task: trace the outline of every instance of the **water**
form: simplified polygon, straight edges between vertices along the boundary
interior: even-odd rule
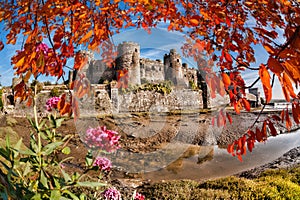
[[[253,153],[247,152],[247,156],[243,156],[243,162],[241,162],[230,154],[228,154],[226,149],[221,149],[216,146],[207,146],[203,148],[195,155],[179,159],[167,167],[159,170],[143,174],[143,179],[149,179],[153,181],[186,179],[197,180],[204,180],[222,177],[232,175],[270,162],[278,158],[291,149],[300,146],[300,130],[292,133],[279,135],[275,137],[271,137],[264,143],[255,143],[255,147],[252,152]],[[207,160],[197,164],[200,159],[206,158]]]

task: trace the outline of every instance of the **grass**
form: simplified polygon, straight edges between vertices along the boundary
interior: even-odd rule
[[[265,172],[259,177],[255,179],[238,178],[233,176],[215,180],[212,180],[201,183],[189,180],[171,181],[160,183],[156,183],[144,189],[143,193],[150,199],[216,199],[299,199],[300,195],[300,165],[291,169],[271,170]]]

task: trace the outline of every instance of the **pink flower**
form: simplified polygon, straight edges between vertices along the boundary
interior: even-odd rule
[[[137,192],[134,197],[134,200],[145,200],[145,196]]]
[[[85,143],[91,148],[99,148],[104,150],[108,152],[112,152],[119,148],[120,148],[118,141],[120,138],[120,137],[117,132],[111,130],[107,130],[105,126],[100,127],[100,126],[96,128],[89,128],[86,132],[85,139]]]
[[[113,188],[110,188],[106,190],[102,193],[105,198],[105,200],[121,200],[121,194],[117,189]]]
[[[47,111],[52,111],[52,109],[57,109],[57,105],[60,99],[60,97],[52,97],[48,99],[46,103],[46,107]]]
[[[111,161],[108,159],[104,157],[97,157],[95,160],[93,165],[96,166],[98,166],[100,170],[107,171],[109,171],[111,169],[112,165]]]
[[[49,49],[49,47],[44,43],[39,43],[36,48],[36,52],[43,52],[44,55],[48,55]]]

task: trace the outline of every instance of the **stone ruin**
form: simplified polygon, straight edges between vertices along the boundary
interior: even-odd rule
[[[159,59],[155,60],[140,57],[140,48],[139,44],[132,42],[123,42],[117,46],[118,51],[118,55],[115,61],[116,64],[114,68],[109,68],[100,60],[95,60],[93,54],[89,52],[86,52],[89,58],[89,62],[87,64],[83,69],[84,72],[92,84],[102,83],[106,81],[110,82],[117,79],[117,70],[124,69],[128,70],[128,83],[132,85],[139,85],[143,83],[155,83],[164,81],[169,80],[173,82],[176,87],[181,86],[181,88],[189,88],[191,82],[197,85],[202,78],[199,76],[201,76],[197,69],[189,68],[187,64],[182,62],[181,55],[177,53],[175,49],[171,49],[169,53],[163,56],[163,62]]]
[[[118,56],[116,60],[116,66],[113,68],[109,68],[100,60],[96,60],[91,52],[85,52],[89,57],[87,65],[85,65],[80,73],[84,73],[91,84],[91,89],[94,95],[88,104],[84,103],[88,99],[82,99],[82,111],[87,114],[91,113],[98,114],[104,113],[137,112],[168,112],[174,110],[197,110],[210,107],[210,101],[208,96],[206,83],[197,69],[189,68],[186,63],[182,64],[181,57],[175,49],[171,49],[169,53],[163,56],[163,61],[159,60],[153,60],[140,57],[140,48],[139,44],[131,42],[124,42],[118,45]],[[165,81],[171,81],[174,85],[173,91],[169,94],[162,94],[151,91],[143,91],[123,93],[116,87],[117,73],[119,69],[124,69],[128,70],[128,81],[129,85],[140,85],[144,83],[157,83]],[[14,104],[18,101],[13,99],[13,92],[14,82],[11,93],[5,91],[2,101],[8,102],[9,97],[12,97],[9,103],[5,103],[4,110],[10,112],[24,114],[22,109],[26,109],[24,103],[21,105]],[[57,87],[63,91],[67,91],[65,86],[61,85],[51,85],[49,86],[44,86],[40,100],[41,104],[46,102],[52,88]],[[74,71],[70,71],[68,82],[75,79],[78,72]],[[200,88],[195,90],[190,87],[191,81]],[[44,107],[39,107],[41,113]]]

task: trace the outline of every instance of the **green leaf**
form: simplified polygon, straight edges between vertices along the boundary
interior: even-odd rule
[[[64,190],[63,193],[68,195],[74,200],[81,200],[77,197],[78,196],[68,190]]]
[[[39,151],[38,146],[36,142],[36,140],[33,133],[31,133],[30,140],[30,150],[31,148],[34,152],[38,152]]]
[[[38,156],[37,155],[37,154],[30,149],[26,149],[25,151],[23,150],[19,150],[19,153],[26,155]]]
[[[86,187],[102,187],[107,185],[108,184],[97,182],[91,182],[88,181],[84,182],[77,182],[78,187],[79,186]]]
[[[42,149],[44,155],[48,155],[52,153],[57,147],[63,144],[63,142],[59,141],[57,142],[55,142],[47,144],[43,149],[43,151]]]
[[[26,162],[23,174],[23,178],[24,177],[29,173],[31,172],[31,170],[30,166],[31,166],[30,162]]]
[[[58,190],[52,190],[51,192],[50,199],[53,200],[60,200],[61,198],[61,192]]]
[[[40,181],[45,188],[49,189],[48,183],[47,179],[43,170],[41,170],[40,177]]]
[[[70,182],[72,180],[68,173],[66,173],[62,168],[61,171],[64,178],[65,182]]]
[[[86,166],[91,166],[93,163],[93,156],[91,151],[88,151],[88,152],[85,158],[86,164]]]
[[[85,194],[83,192],[80,196],[80,200],[86,200],[87,198]]]
[[[56,188],[61,189],[61,186],[58,178],[55,177],[53,178],[54,182]]]
[[[5,150],[7,149],[0,148],[0,155],[6,159],[7,160],[9,160],[10,159],[9,152]]]
[[[61,126],[61,123],[66,119],[62,118],[59,118],[55,120],[56,124],[55,128],[57,128]]]
[[[41,194],[39,193],[35,194],[31,199],[32,200],[41,200],[42,198],[41,199]]]
[[[19,155],[19,151],[21,147],[22,143],[22,138],[20,139],[19,140],[15,145],[13,149],[15,150],[15,153],[14,158],[15,158]]]
[[[66,147],[62,149],[62,153],[68,155],[72,152],[71,151],[70,147]]]

